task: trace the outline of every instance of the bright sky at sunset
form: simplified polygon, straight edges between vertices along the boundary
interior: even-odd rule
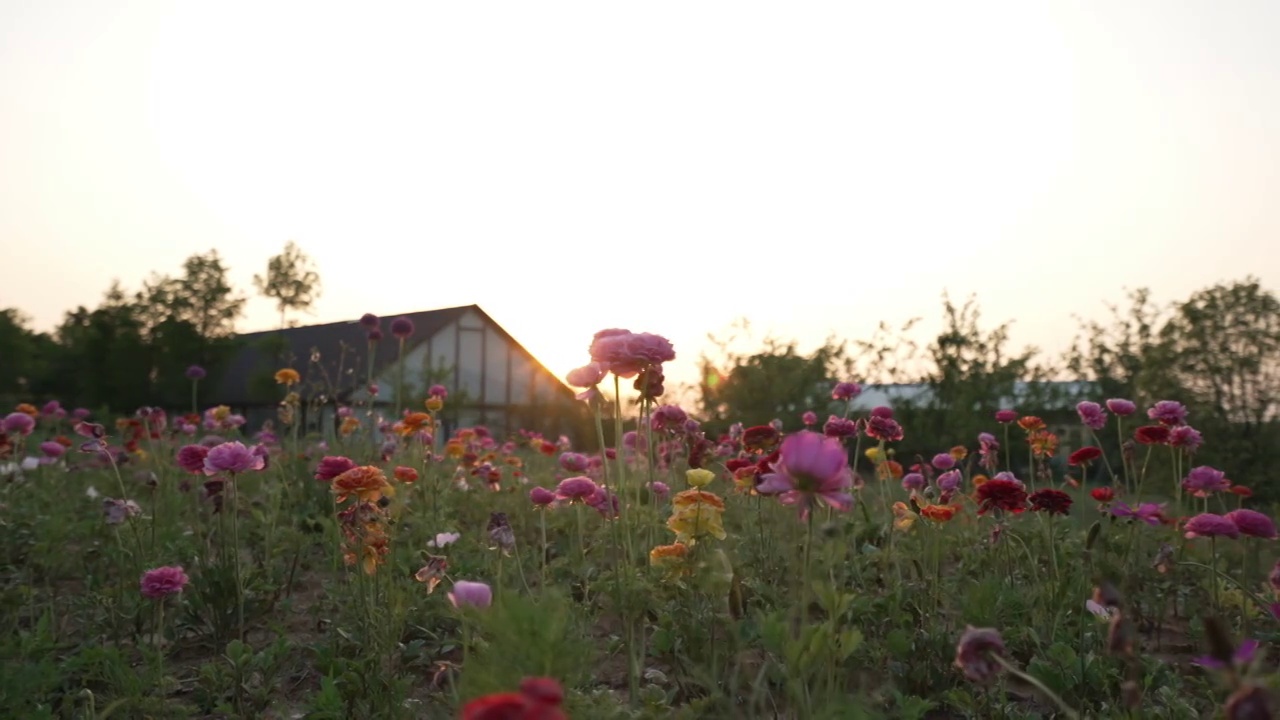
[[[95,306],[114,277],[133,290],[152,271],[175,273],[190,254],[218,248],[243,291],[290,238],[317,261],[325,291],[308,323],[478,303],[558,375],[583,362],[592,332],[612,326],[667,335],[681,356],[668,375],[688,380],[708,332],[720,332],[739,316],[812,348],[829,332],[864,337],[877,323],[923,316],[935,328],[945,288],[957,300],[975,292],[989,324],[1014,319],[1014,341],[1060,351],[1074,334],[1072,315],[1100,315],[1129,288],[1149,285],[1162,302],[1252,272],[1274,291],[1280,283],[1280,7],[1277,2],[834,3],[684,2],[180,3],[39,1],[0,3],[0,307],[18,306],[47,331],[74,305]],[[255,297],[241,330],[275,327],[272,302]]]

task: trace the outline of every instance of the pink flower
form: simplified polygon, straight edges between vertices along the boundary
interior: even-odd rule
[[[606,366],[598,362],[592,362],[582,367],[576,368],[568,373],[565,380],[569,386],[581,388],[589,388],[598,385],[606,375],[608,370]]]
[[[579,473],[585,472],[589,466],[589,460],[585,455],[573,452],[564,452],[559,457],[559,463],[561,468],[568,472]]]
[[[886,417],[882,415],[876,415],[873,410],[872,416],[867,420],[866,433],[871,438],[888,442],[895,442],[903,439],[904,433],[900,424],[891,417]]]
[[[189,579],[181,566],[164,566],[145,571],[141,577],[140,584],[141,595],[150,599],[161,599],[167,596],[180,593],[189,582]]]
[[[927,484],[923,475],[916,472],[904,474],[901,483],[902,487],[908,491],[920,491],[924,489]]]
[[[855,436],[858,432],[858,425],[856,421],[831,415],[823,426],[823,433],[830,437],[839,438]]]
[[[205,475],[213,475],[223,472],[235,474],[250,471],[262,470],[265,466],[264,458],[239,442],[225,442],[210,449],[205,459],[204,469]]]
[[[849,511],[853,504],[853,497],[848,491],[853,484],[846,451],[839,440],[809,431],[801,431],[786,438],[781,445],[779,459],[771,465],[773,472],[763,475],[756,491],[763,495],[777,495],[783,504],[799,504],[801,520],[806,520],[814,504],[819,500],[842,512]]]
[[[1236,524],[1226,517],[1211,513],[1202,513],[1186,521],[1184,537],[1191,539],[1198,537],[1216,537],[1220,536],[1232,538],[1238,538],[1240,531]]]
[[[1018,419],[1018,414],[1015,410],[1009,409],[1003,409],[997,411],[995,414],[996,421],[1003,424],[1012,423]]]
[[[1227,513],[1224,517],[1235,524],[1242,535],[1266,539],[1276,539],[1278,535],[1276,525],[1270,517],[1262,513],[1249,509],[1242,508]]]
[[[963,634],[958,644],[955,665],[962,670],[966,678],[975,683],[987,683],[998,675],[1003,667],[991,656],[1004,656],[1005,648],[999,631],[991,628],[976,628],[969,626]]]
[[[535,506],[542,507],[547,507],[556,501],[557,497],[555,493],[545,488],[539,487],[535,487],[530,490],[529,495],[530,500]]]
[[[431,397],[438,398],[442,400],[447,399],[448,392],[444,385],[438,384],[434,384],[429,389],[427,394]]]
[[[959,486],[962,480],[962,476],[959,470],[953,469],[943,473],[938,477],[937,482],[939,490],[946,492],[951,492],[956,490]]]
[[[488,608],[492,602],[492,591],[489,585],[479,582],[459,580],[454,583],[452,590],[448,592],[448,598],[455,608],[467,607]]]
[[[357,466],[351,459],[343,456],[324,456],[320,462],[313,477],[319,481],[328,482],[345,472]]]
[[[1148,418],[1167,426],[1175,426],[1184,424],[1187,416],[1187,408],[1181,403],[1169,400],[1161,400],[1148,410]]]
[[[1106,412],[1097,402],[1086,401],[1078,404],[1076,409],[1082,423],[1086,426],[1093,430],[1101,430],[1107,423]]]
[[[203,472],[205,468],[205,461],[209,452],[209,448],[201,445],[189,444],[180,448],[176,455],[176,462],[178,466],[189,473],[198,474]]]
[[[44,456],[51,459],[55,459],[61,457],[65,452],[66,448],[60,443],[52,441],[41,442],[39,447]]]
[[[1123,502],[1118,502],[1111,509],[1111,514],[1116,517],[1131,517],[1153,526],[1160,525],[1163,519],[1164,504],[1144,503],[1134,508]]]
[[[633,333],[627,330],[615,329],[607,329],[596,333],[590,347],[590,353],[592,360],[608,366],[615,375],[624,378],[632,377],[648,367],[674,360],[676,356],[672,344],[664,337],[650,333]]]
[[[669,493],[669,487],[666,483],[659,481],[654,481],[648,485],[648,488],[654,497],[659,498],[665,498]]]
[[[861,393],[862,389],[859,384],[852,382],[839,382],[833,387],[832,394],[832,399],[836,400],[845,401],[851,400],[856,397]]]
[[[933,467],[939,470],[949,470],[955,466],[955,459],[950,453],[937,453],[932,459],[931,463]]]
[[[811,410],[803,413],[801,417],[803,424],[807,427],[816,424],[818,418],[816,413]]]
[[[576,501],[587,502],[596,494],[598,487],[590,478],[582,476],[563,479],[557,486],[556,493],[558,498],[572,502]]]
[[[1119,417],[1123,417],[1133,414],[1137,409],[1136,404],[1127,399],[1113,398],[1106,401],[1106,408]]]
[[[9,434],[15,434],[25,436],[30,434],[33,430],[35,426],[35,420],[31,416],[21,412],[14,412],[4,417],[0,422],[0,431]]]
[[[1186,425],[1182,425],[1173,428],[1170,432],[1168,442],[1170,446],[1175,447],[1184,448],[1190,452],[1196,451],[1203,443],[1203,438],[1201,433],[1190,426]]]
[[[1192,493],[1195,497],[1202,498],[1208,497],[1215,492],[1222,492],[1230,490],[1231,483],[1220,470],[1207,466],[1200,466],[1192,469],[1182,482],[1183,489]]]

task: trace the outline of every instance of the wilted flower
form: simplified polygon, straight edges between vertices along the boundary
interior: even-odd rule
[[[1106,412],[1097,402],[1085,401],[1077,404],[1077,411],[1081,421],[1084,425],[1095,431],[1104,428],[1107,421]]]
[[[1106,400],[1106,408],[1119,417],[1123,417],[1133,414],[1137,409],[1136,404],[1126,399],[1115,398]]]
[[[467,607],[488,608],[492,602],[492,591],[490,586],[485,583],[459,580],[454,583],[452,590],[448,594],[450,602],[457,608]]]
[[[1071,496],[1062,491],[1054,489],[1043,489],[1031,494],[1028,498],[1033,511],[1045,512],[1051,515],[1056,514],[1067,515],[1073,502]]]
[[[1175,426],[1184,424],[1187,416],[1187,408],[1181,403],[1169,400],[1161,400],[1148,410],[1148,418],[1166,426]]]
[[[204,471],[206,475],[213,475],[222,472],[233,473],[261,470],[265,467],[265,461],[263,457],[241,443],[232,441],[223,443],[211,448],[205,458]]]
[[[509,556],[515,547],[515,540],[514,533],[507,516],[505,512],[492,512],[487,526],[487,533],[492,544],[489,549],[498,549],[505,555]]]
[[[1275,522],[1268,515],[1246,508],[1242,508],[1226,513],[1225,518],[1236,525],[1242,535],[1266,539],[1277,539],[1277,530]]]
[[[142,595],[150,599],[161,599],[169,595],[180,593],[189,582],[189,578],[180,566],[165,566],[148,570],[141,575],[140,590]]]
[[[426,584],[428,594],[432,594],[443,578],[448,566],[447,557],[427,554],[427,564],[418,570],[414,576],[415,580]]]
[[[985,684],[996,677],[1003,667],[992,657],[1004,655],[1005,648],[999,631],[991,628],[976,628],[969,626],[963,634],[958,644],[955,665],[962,670],[966,678],[973,682]]]
[[[786,438],[781,445],[779,460],[772,464],[772,471],[764,475],[756,489],[760,494],[777,495],[783,504],[799,504],[801,519],[807,519],[814,504],[819,500],[840,511],[849,511],[853,504],[852,495],[848,492],[852,485],[852,478],[845,449],[838,440],[808,431],[801,431]]]
[[[103,505],[106,523],[111,526],[123,523],[127,519],[141,515],[142,511],[140,506],[132,500],[104,498]]]
[[[442,549],[454,543],[461,537],[460,533],[452,532],[436,533],[433,539],[427,542],[427,547]]]
[[[328,482],[350,469],[356,467],[355,462],[345,456],[326,456],[321,459],[314,476],[316,480]]]
[[[1226,517],[1211,513],[1202,513],[1189,519],[1184,526],[1184,536],[1188,539],[1199,537],[1221,537],[1237,538],[1240,532],[1236,524]]]

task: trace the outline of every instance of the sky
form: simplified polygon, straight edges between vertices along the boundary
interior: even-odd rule
[[[976,296],[987,324],[1013,321],[1012,341],[1057,352],[1069,345],[1080,317],[1100,317],[1131,288],[1150,287],[1158,301],[1182,300],[1197,289],[1252,274],[1274,291],[1280,283],[1280,2],[1250,2],[862,3],[656,2],[194,3],[41,1],[0,3],[0,307],[17,306],[45,331],[76,305],[95,306],[114,278],[134,289],[153,271],[177,273],[185,257],[216,247],[243,291],[290,238],[316,261],[324,292],[303,324],[477,303],[559,376],[583,362],[592,333],[607,326],[660,333],[676,343],[672,382],[691,380],[708,338],[746,316],[756,330],[814,348],[827,336],[866,337],[879,322],[922,317],[925,336],[941,322],[941,295]],[[253,298],[239,329],[268,329],[278,323],[272,300]]]

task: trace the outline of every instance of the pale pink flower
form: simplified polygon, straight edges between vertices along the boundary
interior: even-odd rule
[[[772,471],[763,475],[756,491],[763,495],[778,495],[782,504],[799,504],[801,520],[807,519],[814,505],[820,501],[842,512],[852,509],[853,498],[849,491],[852,486],[852,475],[848,465],[847,452],[839,440],[809,431],[801,431],[785,438],[782,443],[778,460],[772,464]]]
[[[189,582],[189,579],[181,566],[162,566],[143,572],[140,582],[140,590],[142,595],[150,599],[161,599],[170,595],[180,593]]]

